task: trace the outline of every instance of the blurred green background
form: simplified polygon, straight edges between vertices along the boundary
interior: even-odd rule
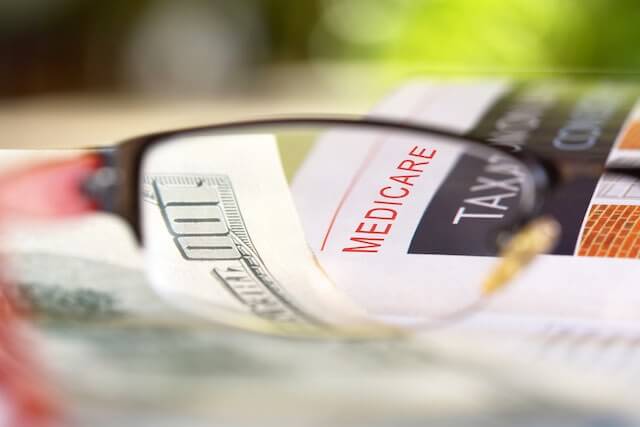
[[[262,83],[262,70],[295,64],[312,67],[319,64],[366,64],[368,72],[383,78],[418,70],[441,74],[478,73],[507,74],[565,72],[580,74],[615,74],[634,78],[640,70],[640,2],[636,0],[224,0],[119,0],[97,1],[69,0],[0,0],[0,97],[11,97],[47,93],[103,92],[204,94],[231,91],[250,91]]]

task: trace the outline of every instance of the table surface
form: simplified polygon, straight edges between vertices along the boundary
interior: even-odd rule
[[[0,148],[75,148],[108,145],[136,135],[175,128],[194,126],[226,121],[273,116],[319,114],[363,114],[389,89],[366,78],[366,69],[354,68],[318,72],[305,66],[301,68],[272,70],[269,76],[269,82],[254,90],[246,90],[240,94],[207,94],[196,97],[154,96],[139,94],[51,95],[28,98],[0,100],[0,128],[2,132]]]

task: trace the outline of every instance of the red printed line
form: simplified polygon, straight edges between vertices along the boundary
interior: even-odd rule
[[[370,163],[375,157],[379,150],[383,141],[379,141],[371,146],[365,159],[356,173],[353,177],[335,210],[323,239],[320,250],[324,251],[325,247],[338,215],[347,199],[358,181]]]
[[[374,159],[382,144],[386,138],[382,137],[378,142],[371,146],[367,154],[367,156],[352,179],[336,208],[324,236],[321,244],[320,251],[324,251],[330,235],[334,226],[336,220],[344,204],[350,195],[351,192],[370,163]],[[427,105],[428,105],[435,99],[431,98],[421,98],[402,120],[404,121],[409,121]]]

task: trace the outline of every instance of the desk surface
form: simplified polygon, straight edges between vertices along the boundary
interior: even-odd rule
[[[115,95],[76,96],[72,95],[46,96],[13,100],[9,99],[0,100],[0,127],[1,131],[0,148],[37,148],[82,147],[112,144],[128,137],[151,132],[218,122],[270,116],[320,113],[325,114],[360,114],[368,110],[388,89],[367,79],[367,73],[359,68],[341,69],[320,74],[307,68],[274,70],[270,76],[271,82],[255,90],[247,90],[244,94],[228,95],[206,95],[196,99],[165,96]]]

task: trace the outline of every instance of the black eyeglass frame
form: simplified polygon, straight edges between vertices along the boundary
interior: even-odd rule
[[[156,144],[181,136],[191,136],[205,132],[233,133],[275,126],[292,129],[313,126],[337,126],[343,128],[367,128],[390,131],[399,131],[447,139],[487,147],[489,142],[477,137],[458,133],[443,128],[376,118],[363,118],[346,116],[297,117],[275,118],[230,122],[159,132],[136,137],[123,141],[112,147],[98,149],[104,166],[84,182],[83,189],[90,199],[96,202],[100,209],[117,215],[130,225],[138,242],[142,244],[139,191],[141,180],[141,166],[145,153]],[[505,227],[511,232],[537,216],[544,200],[560,185],[578,177],[598,177],[607,172],[627,175],[636,178],[640,178],[640,167],[606,166],[600,161],[580,161],[543,157],[525,148],[516,152],[500,146],[489,146],[520,161],[528,170],[533,179],[535,200],[528,211],[520,212],[515,222]]]

